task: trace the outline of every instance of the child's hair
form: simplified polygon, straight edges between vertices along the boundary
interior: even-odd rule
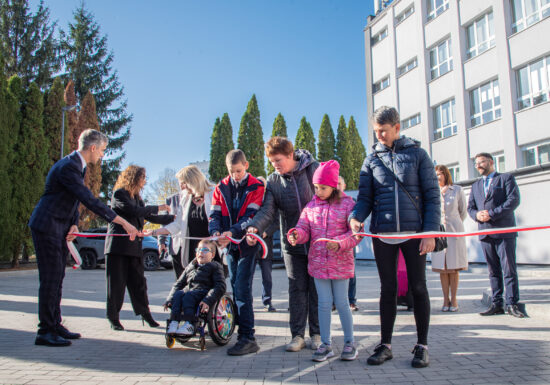
[[[215,256],[216,252],[216,242],[210,239],[204,239],[200,241],[198,245],[201,246],[207,246]]]
[[[294,147],[291,141],[285,137],[275,136],[269,139],[264,145],[265,151],[267,157],[280,154],[287,156],[294,153]]]
[[[239,149],[235,149],[230,151],[229,151],[226,156],[226,165],[230,166],[231,165],[235,165],[239,163],[245,164],[247,161],[245,153],[241,150]]]
[[[341,198],[341,192],[337,188],[333,188],[333,190],[330,196],[328,197],[327,202],[330,204],[335,203],[339,203]]]

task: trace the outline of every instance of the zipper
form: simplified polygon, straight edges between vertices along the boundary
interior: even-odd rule
[[[400,233],[400,224],[399,207],[398,186],[397,180],[394,180],[395,198],[396,219],[396,231]],[[392,149],[390,155],[391,160],[392,170],[397,177],[397,174],[395,174],[394,157],[395,152],[393,148]]]
[[[220,192],[223,199],[225,203],[229,213],[230,224],[230,228],[233,225],[232,220],[231,214],[231,210],[229,208],[228,201],[224,194],[220,188]]]

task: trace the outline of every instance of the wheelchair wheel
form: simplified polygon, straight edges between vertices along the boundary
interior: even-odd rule
[[[226,345],[230,340],[235,328],[236,309],[232,299],[228,294],[224,294],[212,309],[208,313],[207,317],[209,334],[215,343],[220,346]]]
[[[173,347],[175,343],[175,338],[169,335],[165,335],[166,343],[166,345],[169,349]]]

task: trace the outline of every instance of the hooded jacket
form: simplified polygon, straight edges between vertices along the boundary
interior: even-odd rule
[[[350,217],[362,222],[371,214],[370,233],[397,232],[416,232],[439,231],[441,213],[440,206],[440,192],[433,163],[426,151],[420,147],[420,142],[404,136],[395,140],[393,147],[389,148],[379,142],[373,146],[373,151],[365,160],[360,174],[359,191],[356,204]],[[392,170],[413,198],[422,213],[421,217],[411,200],[398,184],[388,169]]]
[[[267,178],[266,191],[262,206],[249,224],[249,226],[257,228],[259,234],[263,233],[279,214],[280,222],[280,231],[281,235],[286,234],[288,230],[296,226],[301,213],[303,209],[311,200],[314,195],[314,190],[312,182],[313,175],[319,164],[308,151],[300,149],[295,151],[294,158],[297,162],[296,168],[290,172],[282,175],[275,171]],[[283,252],[293,254],[307,254],[307,245],[301,245],[291,246],[285,236],[281,236],[282,246]]]

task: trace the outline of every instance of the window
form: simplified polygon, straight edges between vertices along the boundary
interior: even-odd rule
[[[458,165],[456,164],[454,165],[448,165],[447,167],[451,175],[451,177],[453,182],[456,182],[460,180],[460,169]]]
[[[373,46],[380,42],[381,41],[386,37],[387,37],[387,27],[384,28],[384,29],[379,32],[375,35],[371,37],[371,46]]]
[[[524,148],[522,151],[523,157],[523,166],[525,167],[550,162],[550,143],[544,143]]]
[[[550,56],[548,56],[530,64],[516,71],[517,86],[518,94],[518,108],[519,110],[545,102],[548,100],[550,88],[548,80],[550,71]]]
[[[498,80],[493,80],[470,91],[470,111],[471,127],[473,127],[493,121],[501,116],[500,97]]]
[[[398,15],[396,17],[395,23],[398,24],[402,22],[412,14],[414,13],[414,4],[410,4],[412,5],[410,6]]]
[[[434,79],[452,70],[453,67],[451,51],[451,43],[450,38],[446,40],[430,50],[430,59],[431,75],[431,79]]]
[[[397,72],[398,74],[398,76],[400,76],[408,72],[416,67],[417,67],[417,59],[416,57],[414,58],[403,65],[399,67]]]
[[[495,45],[495,35],[493,17],[493,13],[490,12],[467,27],[467,57],[471,58],[476,56],[487,50]]]
[[[427,0],[427,14],[428,12],[427,20],[429,21],[435,18],[441,14],[443,12],[448,9],[449,5],[449,0]]]
[[[416,125],[420,123],[421,121],[420,115],[419,113],[415,115],[406,119],[402,120],[401,125],[401,129],[406,129]]]
[[[457,133],[457,128],[455,114],[455,103],[454,99],[452,99],[435,107],[433,111],[434,121],[434,140],[436,140],[447,137],[451,136]]]
[[[550,16],[550,0],[511,0],[512,6],[512,30],[514,33],[522,30],[544,18]]]
[[[498,172],[504,172],[505,170],[505,158],[504,154],[501,154],[497,155],[493,155],[495,170]]]
[[[386,77],[379,81],[373,84],[373,94],[378,92],[384,89],[389,87],[389,76],[386,76]]]

